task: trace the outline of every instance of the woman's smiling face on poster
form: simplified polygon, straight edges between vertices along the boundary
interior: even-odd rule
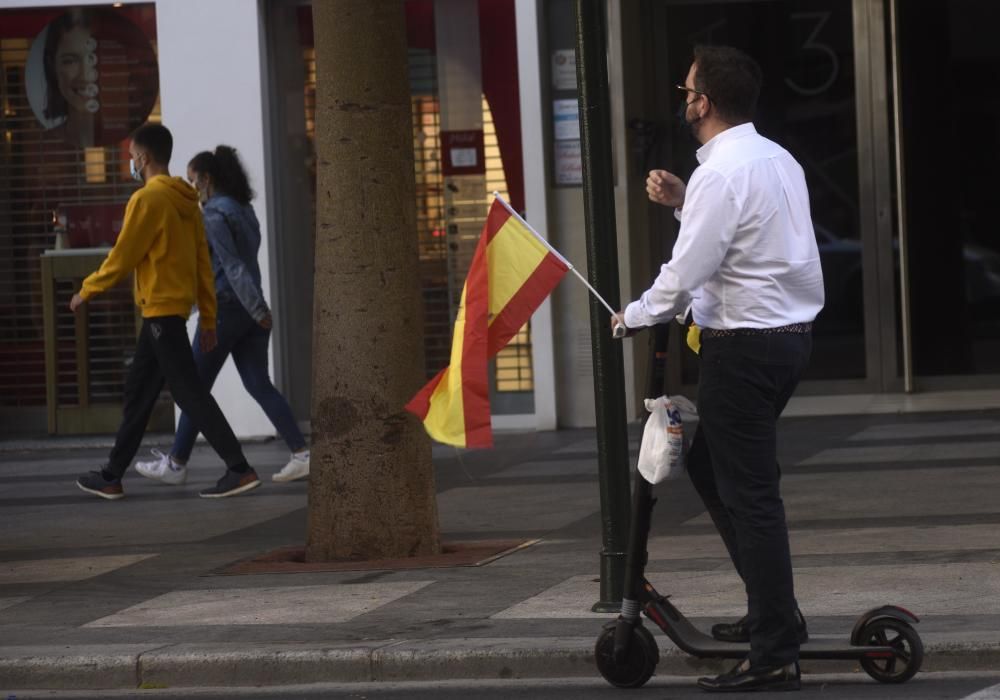
[[[70,110],[93,113],[99,110],[97,78],[97,42],[86,27],[75,26],[63,35],[57,48],[55,59],[55,66],[58,79],[58,87]]]

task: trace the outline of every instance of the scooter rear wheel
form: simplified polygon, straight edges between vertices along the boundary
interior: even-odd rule
[[[659,659],[658,647],[651,633],[640,623],[633,628],[626,658],[622,664],[617,664],[614,659],[614,647],[615,625],[610,623],[602,632],[595,645],[595,660],[601,675],[612,685],[619,688],[638,688],[645,684],[653,674]]]
[[[862,645],[889,646],[898,650],[899,656],[883,659],[863,658],[859,661],[863,669],[874,679],[882,683],[902,683],[913,677],[919,671],[923,658],[923,647],[921,639],[915,630],[904,621],[890,618],[882,618],[874,621],[865,626],[862,632]]]

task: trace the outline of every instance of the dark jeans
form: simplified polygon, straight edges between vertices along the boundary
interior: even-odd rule
[[[185,320],[178,315],[143,319],[134,357],[126,379],[123,416],[109,460],[107,470],[119,478],[124,474],[138,450],[152,411],[165,383],[169,386],[174,402],[200,426],[208,441],[230,468],[246,463],[240,444],[207,387],[199,377],[188,338]]]
[[[776,422],[791,396],[808,361],[812,345],[810,334],[776,334],[709,338],[702,342],[698,402],[700,421],[688,457],[688,473],[719,532],[746,587],[751,645],[750,660],[752,665],[783,665],[798,659],[794,588],[785,513],[779,487],[780,473],[776,453]]]
[[[217,321],[218,346],[209,353],[201,353],[198,333],[194,343],[194,360],[200,377],[206,388],[210,389],[231,353],[245,388],[261,407],[292,452],[304,449],[306,443],[287,401],[271,382],[268,369],[268,350],[270,331],[263,328],[254,320],[239,302],[219,302]],[[198,433],[197,422],[185,412],[180,418],[171,455],[185,463],[189,458]]]

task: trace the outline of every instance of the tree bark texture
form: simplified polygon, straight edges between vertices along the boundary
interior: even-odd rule
[[[315,259],[312,436],[307,559],[311,561],[392,558],[433,554],[440,552],[435,489],[430,441],[418,420],[402,408],[424,382],[422,304],[416,224],[413,143],[403,0],[325,0],[313,4],[317,72],[316,111],[317,196]]]

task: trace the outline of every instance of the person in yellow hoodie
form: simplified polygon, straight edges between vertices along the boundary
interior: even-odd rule
[[[69,305],[72,311],[134,272],[134,298],[144,317],[134,356],[125,384],[123,418],[106,466],[81,476],[76,483],[81,490],[111,501],[124,497],[121,480],[137,451],[156,401],[166,382],[176,403],[189,415],[228,467],[215,486],[199,492],[205,498],[221,498],[245,492],[261,485],[256,472],[248,465],[236,436],[197,371],[185,323],[194,305],[198,305],[201,349],[207,353],[216,343],[216,303],[212,267],[196,190],[179,177],[171,177],[168,168],[173,142],[169,129],[159,124],[145,124],[133,134],[129,148],[132,177],[144,184],[129,200],[121,233],[99,270],[87,277]]]

